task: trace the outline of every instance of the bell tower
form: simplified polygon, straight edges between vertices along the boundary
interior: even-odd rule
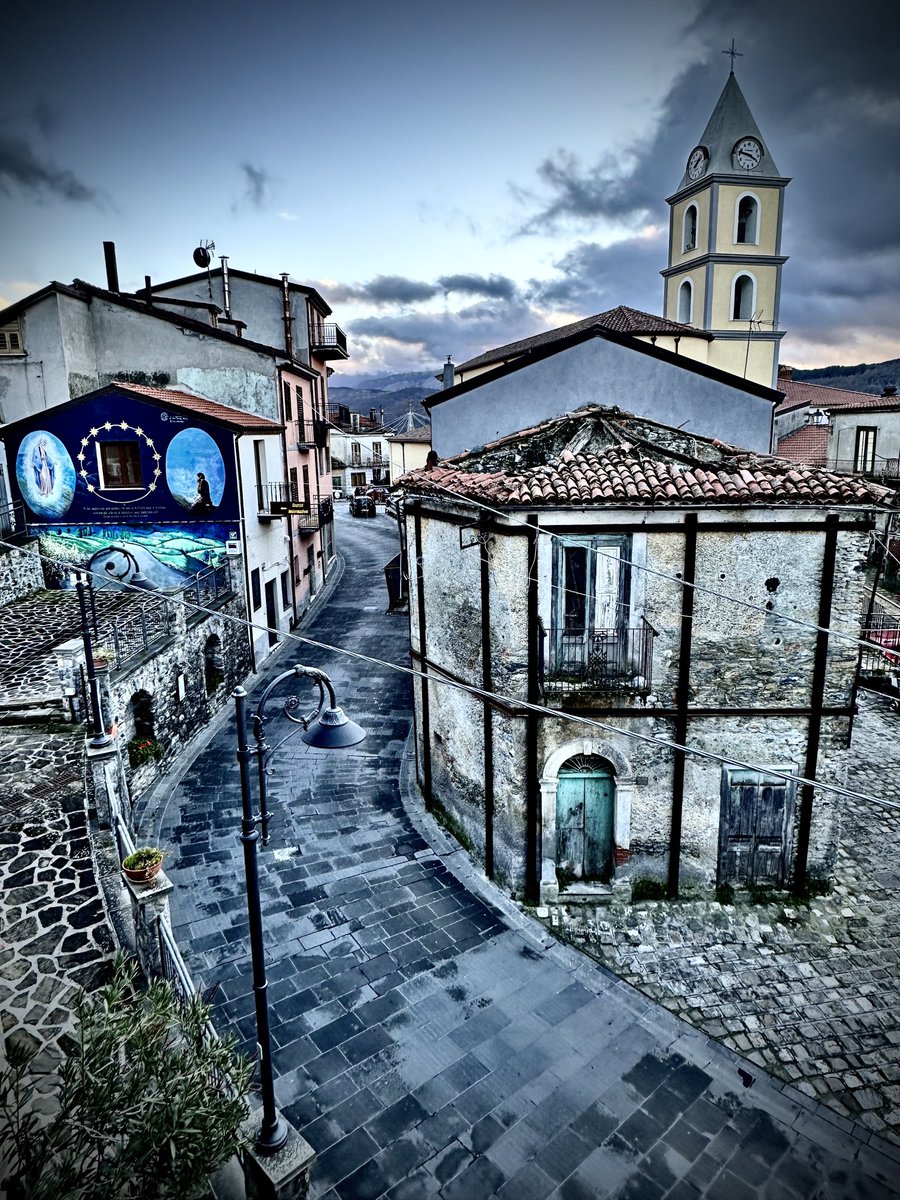
[[[789,179],[780,175],[732,71],[697,145],[690,151],[681,183],[667,201],[670,208],[668,266],[661,273],[664,278],[664,316],[714,334],[708,352],[708,364],[772,388],[776,384],[780,341],[785,334],[778,326],[782,267],[787,258],[781,254],[783,199]]]

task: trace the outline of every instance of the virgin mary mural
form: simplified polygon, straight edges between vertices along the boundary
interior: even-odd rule
[[[67,512],[74,498],[76,478],[73,462],[61,441],[50,432],[43,430],[36,430],[26,436],[21,442],[16,460],[16,476],[24,501],[36,515],[46,517],[59,517]]]

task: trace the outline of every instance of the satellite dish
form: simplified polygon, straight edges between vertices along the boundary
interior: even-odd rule
[[[201,268],[209,268],[211,261],[211,256],[208,248],[202,244],[193,251],[193,260],[196,265]]]

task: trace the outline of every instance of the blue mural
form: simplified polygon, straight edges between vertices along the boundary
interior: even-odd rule
[[[95,526],[91,525],[49,526],[36,527],[31,531],[40,535],[48,585],[60,587],[70,587],[69,573],[74,566],[93,571],[95,587],[119,587],[130,582],[138,571],[153,589],[173,589],[182,586],[201,570],[221,564],[225,556],[225,542],[237,533],[225,525],[192,523],[157,528],[116,525]]]
[[[23,498],[33,512],[41,516],[50,518],[64,516],[71,506],[75,494],[76,478],[74,465],[63,443],[53,434],[42,428],[29,433],[21,442],[16,460],[16,476]]]
[[[166,484],[172,496],[183,507],[198,514],[209,513],[220,505],[225,486],[225,467],[221,452],[209,434],[199,428],[189,428],[178,433],[169,444],[165,461]]]

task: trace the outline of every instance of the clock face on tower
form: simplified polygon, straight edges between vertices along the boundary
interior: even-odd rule
[[[701,177],[706,170],[708,162],[708,153],[705,147],[698,146],[691,153],[688,159],[687,166],[687,172],[689,179],[695,180]]]
[[[756,138],[748,137],[738,142],[733,151],[733,158],[736,165],[745,170],[754,170],[759,164],[763,154],[762,146]]]

